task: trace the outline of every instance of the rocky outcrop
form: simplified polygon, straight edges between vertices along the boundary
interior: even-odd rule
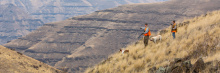
[[[186,60],[177,58],[178,59],[176,59],[172,62],[169,63],[171,64],[165,67],[160,67],[156,69],[156,67],[153,67],[148,70],[148,73],[218,73],[220,69],[219,61],[214,61],[206,63],[205,64],[202,58],[200,58],[196,61],[194,65],[192,65],[190,60]]]
[[[202,72],[205,68],[205,64],[202,58],[200,58],[200,60],[199,58],[193,66],[191,70],[192,73],[197,73]]]

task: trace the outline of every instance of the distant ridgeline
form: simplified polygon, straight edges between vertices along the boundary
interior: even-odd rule
[[[57,1],[51,0],[42,0],[44,1],[38,0],[0,0],[1,2],[0,4],[4,4],[9,3],[15,4],[15,6],[17,6],[25,11],[29,12],[29,14],[35,18],[40,19],[45,23],[51,22],[64,20],[74,16],[89,14],[90,13],[99,10],[107,9],[108,8],[112,8],[121,5],[125,4],[138,3],[150,3],[155,2],[168,1],[166,0],[109,0],[111,1],[107,0],[55,0]]]
[[[38,27],[43,25],[43,22],[39,19],[34,19],[30,17],[27,13],[12,4],[7,4],[5,5],[0,5],[0,44],[4,44],[10,42],[10,41],[18,38],[21,37],[38,28]]]

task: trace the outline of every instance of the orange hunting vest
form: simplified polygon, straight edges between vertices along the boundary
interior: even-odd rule
[[[150,28],[149,29],[148,33],[144,34],[144,36],[150,36],[151,35]],[[146,30],[148,28],[145,28],[145,32]]]
[[[177,32],[177,28],[175,29],[173,29],[175,26],[177,27],[175,22],[172,27],[172,30],[171,32]]]

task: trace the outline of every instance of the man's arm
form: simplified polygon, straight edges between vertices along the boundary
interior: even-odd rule
[[[148,27],[144,33],[145,33],[145,34],[149,32],[149,28]]]

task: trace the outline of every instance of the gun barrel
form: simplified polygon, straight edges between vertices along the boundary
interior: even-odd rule
[[[138,39],[144,34],[142,33],[143,34],[139,35]]]

